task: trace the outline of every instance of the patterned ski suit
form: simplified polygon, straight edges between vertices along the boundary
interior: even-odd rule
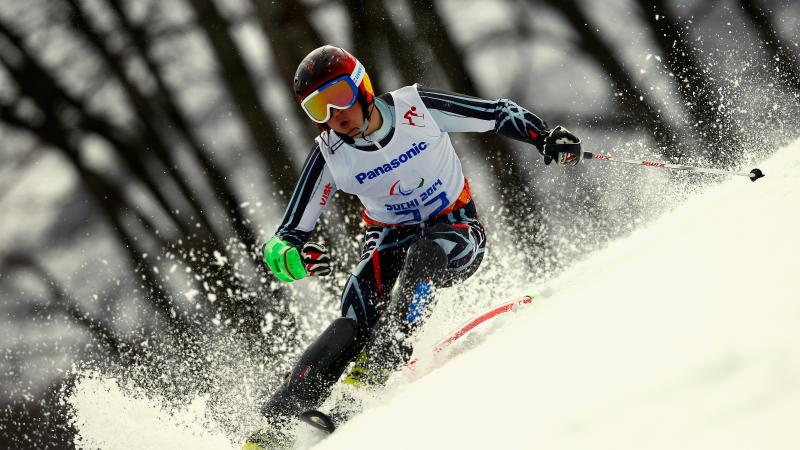
[[[369,136],[370,141],[360,138],[346,142],[333,132],[324,132],[318,138],[307,159],[277,234],[290,243],[301,245],[308,240],[324,207],[337,189],[357,195],[365,207],[362,216],[367,225],[361,260],[349,278],[341,298],[342,316],[357,320],[360,338],[366,339],[389,301],[391,291],[403,268],[409,246],[422,237],[430,239],[442,248],[447,256],[447,270],[432,283],[438,287],[450,286],[471,276],[481,263],[485,247],[485,235],[458,158],[449,137],[449,132],[494,132],[507,137],[540,146],[547,125],[534,114],[507,99],[487,100],[412,85],[376,98],[375,105],[384,118],[382,127]],[[407,318],[414,320],[427,305],[417,305]],[[431,296],[423,296],[423,302]]]

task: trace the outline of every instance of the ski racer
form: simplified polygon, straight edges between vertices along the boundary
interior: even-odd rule
[[[468,279],[479,267],[485,250],[485,234],[459,160],[449,136],[449,132],[492,132],[534,145],[544,157],[544,162],[574,165],[580,161],[580,140],[560,125],[550,130],[542,119],[508,99],[488,100],[426,88],[415,84],[376,97],[364,66],[346,50],[327,45],[311,51],[297,67],[293,88],[303,110],[322,130],[308,156],[276,234],[263,247],[263,259],[276,278],[288,282],[331,273],[330,258],[322,245],[308,241],[321,213],[337,189],[357,196],[363,205],[362,218],[366,225],[362,257],[349,277],[341,296],[341,315],[306,350],[278,390],[261,409],[270,425],[248,438],[243,449],[280,449],[292,443],[291,423],[300,412],[320,406],[350,363],[356,362],[345,382],[353,384],[379,384],[411,358],[411,339],[432,309],[435,289],[448,287]]]

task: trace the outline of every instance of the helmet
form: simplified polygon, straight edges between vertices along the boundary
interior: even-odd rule
[[[356,58],[343,49],[329,45],[325,45],[310,52],[300,63],[294,76],[294,91],[301,104],[305,98],[327,83],[339,77],[351,75],[360,63]],[[358,86],[357,100],[361,105],[365,120],[368,116],[368,106],[374,101],[374,92],[368,75],[365,71]],[[322,128],[327,129],[324,124],[319,124]]]

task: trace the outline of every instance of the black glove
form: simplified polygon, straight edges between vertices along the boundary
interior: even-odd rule
[[[301,254],[303,263],[307,272],[311,276],[325,276],[331,274],[331,260],[326,248],[322,244],[313,242],[307,242],[303,247]]]
[[[563,127],[559,125],[550,131],[544,142],[543,148],[541,152],[544,157],[544,161],[547,166],[554,159],[558,164],[567,165],[576,165],[582,160],[581,142],[579,138]]]

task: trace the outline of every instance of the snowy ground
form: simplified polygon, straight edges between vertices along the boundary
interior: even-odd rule
[[[395,387],[382,400],[315,447],[320,450],[372,448],[391,449],[602,449],[709,449],[800,449],[800,437],[795,428],[800,412],[800,360],[796,346],[800,339],[800,296],[793,289],[800,251],[800,147],[797,141],[758,166],[768,175],[754,184],[741,177],[725,181],[643,229],[587,258],[550,285],[545,296],[507,318],[477,345],[429,373]],[[204,420],[202,400],[185,411],[169,414],[157,403],[122,394],[114,381],[99,376],[82,378],[69,402],[75,407],[80,446],[86,448],[215,449],[236,447]],[[525,292],[508,292],[500,301]]]

